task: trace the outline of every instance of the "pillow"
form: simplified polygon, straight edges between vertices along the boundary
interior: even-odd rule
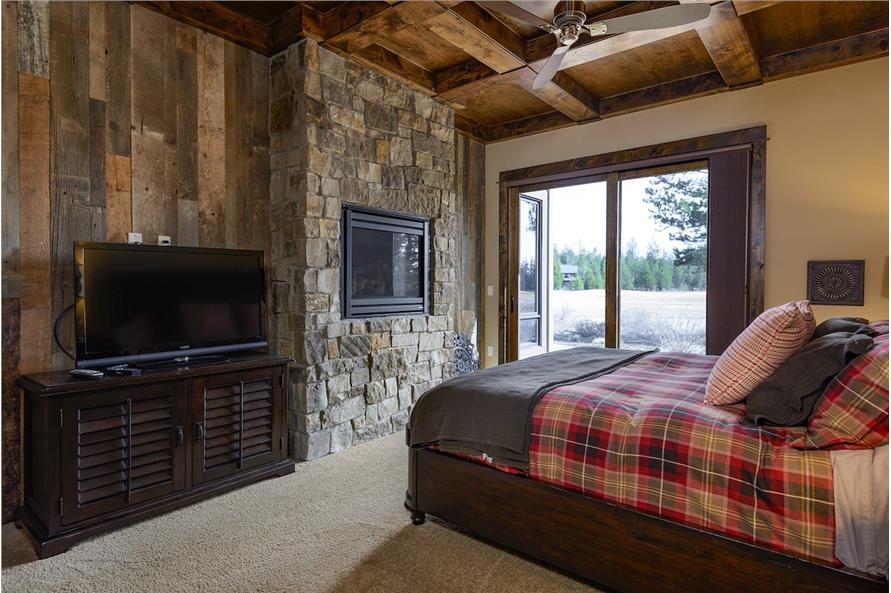
[[[826,320],[817,325],[810,340],[814,340],[829,334],[841,332],[850,333],[864,333],[871,336],[876,336],[879,332],[875,329],[869,326],[868,320],[862,318],[852,317],[834,317]]]
[[[878,320],[869,323],[869,327],[876,331],[880,335],[889,333],[889,320]]]
[[[873,347],[873,339],[869,335],[853,333],[833,333],[813,339],[795,353],[766,380],[755,388],[746,399],[747,420],[751,423],[778,426],[805,426],[828,382],[852,360]]]
[[[808,301],[794,301],[764,311],[736,338],[720,357],[711,372],[706,385],[705,403],[711,405],[726,405],[743,401],[752,390],[766,379],[795,352],[809,340],[815,328],[815,320]]]
[[[888,444],[888,407],[889,403],[888,368],[889,335],[885,334],[874,338],[875,348],[858,357],[843,369],[828,385],[809,422],[805,443],[792,443],[799,448],[871,448]]]

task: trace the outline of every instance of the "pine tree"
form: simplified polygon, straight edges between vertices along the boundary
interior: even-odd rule
[[[684,243],[686,247],[674,249],[675,265],[690,265],[705,266],[706,262],[708,191],[707,174],[703,171],[696,171],[659,176],[653,179],[645,190],[647,195],[646,202],[654,219],[665,229],[669,230],[669,236],[672,240]]]

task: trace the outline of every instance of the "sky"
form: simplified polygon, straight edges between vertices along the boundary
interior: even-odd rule
[[[578,251],[580,247],[590,250],[596,249],[601,253],[605,253],[606,213],[606,181],[550,190],[550,215],[551,243],[559,249],[568,248]],[[645,189],[649,183],[649,177],[621,181],[622,208],[621,217],[622,222],[621,237],[623,252],[629,240],[633,238],[637,244],[637,254],[644,255],[649,244],[654,241],[660,249],[668,253],[681,244],[670,239],[668,230],[663,230],[650,216],[649,208],[643,200],[646,196]],[[536,198],[546,192],[531,192]]]

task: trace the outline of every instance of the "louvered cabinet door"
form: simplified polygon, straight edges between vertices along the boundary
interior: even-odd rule
[[[185,486],[185,427],[187,400],[183,383],[177,382],[103,392],[69,399],[62,403],[62,522],[66,524],[79,521],[180,490]]]
[[[194,430],[192,480],[195,484],[216,479],[268,463],[282,459],[285,444],[283,430],[284,411],[281,367],[234,373],[207,377],[193,382],[193,408]]]

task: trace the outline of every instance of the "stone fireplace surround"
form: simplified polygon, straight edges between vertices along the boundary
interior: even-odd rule
[[[407,423],[411,406],[424,391],[452,374],[454,358],[452,340],[459,315],[453,300],[457,228],[455,175],[456,145],[453,110],[394,80],[383,77],[306,40],[271,58],[270,71],[271,215],[272,219],[270,337],[273,351],[293,357],[289,398],[290,454],[298,459],[312,459],[399,430]],[[341,201],[430,218],[431,315],[346,320],[341,317]]]

